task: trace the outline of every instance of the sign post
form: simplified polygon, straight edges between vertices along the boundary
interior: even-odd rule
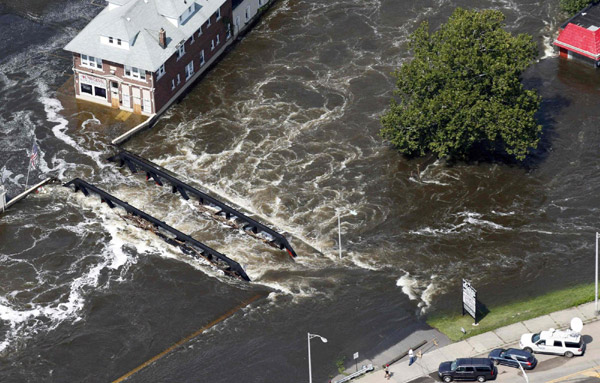
[[[462,285],[463,298],[462,313],[464,317],[465,312],[469,314],[473,317],[475,321],[474,325],[478,325],[477,316],[477,292],[472,286],[470,282],[464,279],[463,278]]]
[[[356,371],[358,371],[357,366],[357,360],[359,357],[359,353],[357,352],[356,351],[353,355],[353,357],[355,361],[355,367]]]

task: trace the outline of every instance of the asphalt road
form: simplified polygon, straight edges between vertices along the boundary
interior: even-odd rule
[[[600,342],[593,341],[595,337],[600,338],[600,322],[594,322],[586,326],[583,333],[590,334],[585,336],[587,347],[586,354],[579,357],[568,358],[560,356],[536,354],[538,360],[538,364],[535,369],[526,372],[530,383],[600,383]],[[525,382],[520,369],[504,366],[498,366],[498,377],[495,382],[507,382],[512,383]],[[417,378],[408,383],[426,383],[439,382],[437,373],[433,373],[428,376]]]

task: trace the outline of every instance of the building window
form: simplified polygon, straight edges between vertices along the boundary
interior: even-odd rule
[[[108,40],[109,38],[109,43],[112,44],[114,43],[113,38],[114,37],[109,37]]]
[[[121,39],[117,39],[117,45],[119,45],[120,47],[121,43]]]
[[[185,53],[185,44],[183,43],[177,47],[177,59],[180,59]]]
[[[193,44],[195,42],[195,38],[193,33],[191,36],[191,40],[190,44]]]
[[[102,69],[102,60],[98,58],[95,58],[95,57],[82,54],[81,57],[81,65],[85,67]]]
[[[216,14],[216,21],[219,21],[221,18],[221,12],[220,8],[218,8]]]
[[[220,37],[218,33],[216,36],[216,45],[219,45],[220,43]]]
[[[180,74],[177,74],[177,85],[179,85],[181,83]]]
[[[99,97],[106,98],[106,90],[107,89],[94,86],[95,96]]]
[[[246,22],[248,22],[250,18],[250,7],[247,7],[245,11],[245,16]]]
[[[94,96],[106,99],[106,90],[105,88],[84,83],[81,83],[80,86],[81,93],[85,93]]]
[[[165,69],[164,64],[160,66],[156,74],[157,76],[157,80],[161,78],[165,73]]]
[[[175,81],[176,80],[172,79],[172,90],[176,89],[175,88]]]
[[[186,77],[186,81],[190,79],[194,73],[194,66],[193,59],[187,66],[186,64],[185,71]]]
[[[202,34],[202,27],[201,25],[197,32],[197,35],[199,38]]]
[[[203,66],[205,63],[205,59],[204,50],[202,50],[200,54],[200,66]]]
[[[231,24],[227,24],[227,29],[226,38],[227,40],[231,38]]]
[[[210,16],[207,22],[207,27],[210,27],[211,25],[211,19]]]
[[[93,95],[93,93],[92,86],[88,84],[83,84],[82,82],[81,87],[81,92],[91,94],[89,95]]]
[[[125,65],[124,68],[124,72],[126,77],[128,77],[142,80],[146,80],[145,70],[137,68],[138,67],[132,67]]]
[[[263,5],[263,4],[262,0],[258,0],[258,5],[259,7]]]
[[[215,39],[211,40],[211,51],[214,50],[215,46],[215,44],[214,40]]]

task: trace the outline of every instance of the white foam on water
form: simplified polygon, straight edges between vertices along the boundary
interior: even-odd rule
[[[481,219],[479,219],[471,217],[466,217],[465,222],[473,225],[480,226],[485,226],[498,230],[511,230],[510,228],[497,224],[493,222]]]
[[[515,211],[503,212],[501,212],[493,210],[491,212],[499,216],[513,216],[517,213]]]
[[[66,321],[76,322],[83,319],[80,314],[86,303],[86,291],[90,288],[99,289],[107,287],[99,285],[99,278],[101,273],[105,268],[116,269],[126,264],[120,251],[116,251],[117,245],[112,242],[101,255],[101,260],[84,270],[81,274],[70,281],[65,282],[68,286],[68,292],[51,302],[43,303],[36,303],[32,301],[24,305],[18,305],[12,302],[5,296],[0,296],[0,319],[8,324],[8,329],[5,338],[0,341],[0,354],[7,351],[14,342],[25,339],[41,331],[47,332],[55,329],[62,323]],[[70,231],[81,237],[85,236],[95,222],[87,220],[74,226],[62,225],[61,229]],[[39,270],[37,277],[40,284],[48,284],[48,278],[44,275],[44,270]],[[49,290],[65,287],[49,285]],[[12,291],[10,295],[15,296],[20,291]],[[72,266],[73,268],[81,260],[77,259]],[[95,254],[89,254],[96,259]]]
[[[48,121],[57,124],[53,126],[52,131],[56,137],[77,150],[78,152],[86,155],[93,159],[96,165],[100,168],[104,168],[111,165],[104,162],[102,158],[103,152],[90,150],[85,148],[77,142],[69,135],[66,132],[68,128],[68,121],[59,114],[64,108],[58,99],[48,96],[48,92],[46,86],[43,82],[38,82],[38,88],[41,94],[38,100],[43,104],[47,117]],[[94,118],[88,121],[98,121]]]
[[[542,60],[548,58],[558,57],[558,53],[556,49],[553,44],[554,40],[558,37],[556,28],[556,24],[554,20],[551,22],[544,20],[543,21],[545,25],[542,36],[543,46],[544,47],[543,56],[539,59]]]
[[[437,287],[435,282],[436,276],[432,275],[429,280],[429,282],[425,282],[420,280],[415,277],[411,276],[409,272],[405,272],[396,282],[396,286],[401,287],[403,293],[408,296],[409,300],[418,301],[417,305],[419,308],[421,314],[425,313],[430,306],[434,295],[437,291]]]
[[[418,285],[418,281],[414,278],[409,275],[411,274],[407,272],[397,280],[396,285],[401,288],[403,293],[408,296],[410,300],[418,300],[418,291],[417,293]]]

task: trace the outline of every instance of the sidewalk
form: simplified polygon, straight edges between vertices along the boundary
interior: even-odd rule
[[[496,348],[500,348],[518,342],[523,333],[537,332],[551,328],[568,328],[573,317],[580,317],[585,324],[599,319],[594,314],[594,301],[576,307],[556,312],[536,318],[520,322],[469,338],[446,346],[429,348],[425,345],[422,358],[417,360],[412,366],[408,366],[408,357],[390,366],[391,377],[389,381],[384,379],[384,373],[381,365],[374,366],[375,370],[361,378],[354,380],[362,383],[381,383],[385,382],[406,383],[423,376],[436,372],[440,363],[462,357],[474,357],[488,352]]]

